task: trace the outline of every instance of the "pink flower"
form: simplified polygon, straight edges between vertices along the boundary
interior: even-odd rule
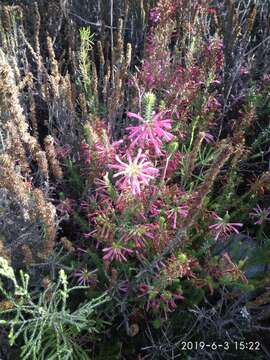
[[[59,158],[63,159],[69,157],[67,156],[71,153],[71,149],[72,150],[70,145],[68,144],[63,145],[65,146],[56,146],[56,153]]]
[[[243,66],[240,68],[240,73],[241,75],[245,75],[249,74],[249,71],[247,67]]]
[[[78,285],[81,286],[87,286],[96,285],[97,280],[97,276],[96,274],[97,270],[91,271],[90,271],[86,268],[79,270],[73,275],[77,278]]]
[[[120,282],[118,286],[119,291],[123,293],[127,293],[129,289],[129,282],[128,280],[124,280]]]
[[[150,10],[150,14],[149,16],[150,20],[153,24],[157,24],[159,21],[161,17],[160,11],[156,8],[154,8]]]
[[[121,178],[117,183],[118,187],[119,185],[121,189],[126,189],[131,187],[133,195],[140,194],[141,190],[141,185],[148,185],[150,180],[155,178],[158,174],[159,170],[153,167],[151,162],[147,160],[146,156],[142,153],[142,149],[139,149],[138,154],[133,161],[129,153],[127,156],[128,163],[124,163],[116,154],[116,159],[119,164],[109,166],[112,168],[119,170],[119,172],[112,176],[115,178],[120,176]]]
[[[80,156],[82,160],[85,164],[90,164],[92,160],[92,156],[89,145],[85,142],[82,142],[80,145]]]
[[[208,144],[210,143],[214,143],[215,141],[214,136],[207,132],[204,132],[204,139]]]
[[[214,213],[213,215],[216,220],[218,220],[218,222],[217,223],[210,226],[208,227],[214,232],[215,236],[215,240],[218,240],[219,237],[224,238],[228,237],[231,233],[235,233],[239,234],[239,230],[236,228],[241,227],[244,225],[241,223],[229,223],[227,222],[228,218],[228,214],[225,215],[225,219],[223,219],[216,214]]]
[[[111,159],[115,157],[116,152],[119,148],[123,142],[123,140],[115,141],[111,143],[107,141],[104,140],[102,144],[102,142],[97,142],[94,147],[94,149],[97,155],[98,155],[98,159],[102,162],[111,161]]]
[[[107,192],[110,186],[110,181],[108,175],[109,175],[107,171],[106,173],[103,177],[103,179],[99,179],[99,178],[94,179],[94,184],[97,186],[95,190],[97,193],[102,192]]]
[[[154,235],[153,230],[155,230],[155,225],[153,224],[140,224],[138,225],[134,225],[126,234],[122,235],[124,236],[120,239],[126,243],[130,242],[128,241],[133,241],[137,249],[140,249],[144,247],[147,240],[148,239],[154,240]]]
[[[154,147],[156,154],[161,155],[161,148],[163,141],[167,142],[173,140],[173,135],[167,131],[172,128],[172,119],[161,119],[166,112],[161,112],[154,115],[152,119],[148,122],[139,115],[134,113],[128,112],[128,117],[135,118],[143,123],[142,125],[134,126],[130,126],[126,128],[130,133],[128,138],[132,141],[131,147],[138,145],[142,148],[147,144]]]
[[[76,205],[76,204],[75,200],[68,198],[64,199],[66,200],[61,200],[59,204],[58,204],[56,208],[60,213],[62,215],[71,214],[73,212]]]
[[[208,13],[211,14],[216,14],[217,12],[218,11],[214,8],[210,8],[212,7],[208,8]]]
[[[261,208],[260,205],[257,205],[256,207],[252,209],[253,211],[254,212],[250,212],[250,216],[256,220],[258,220],[254,223],[257,225],[257,224],[261,225],[264,221],[270,221],[270,207],[268,208]]]
[[[178,169],[180,169],[180,166],[183,156],[180,152],[176,152],[168,162],[168,164],[166,174],[166,178],[169,178],[173,176]]]
[[[141,294],[138,296],[143,296],[147,294],[149,290],[150,287],[146,284],[145,283],[141,283],[138,287],[138,289]]]
[[[113,243],[111,247],[104,248],[102,251],[105,253],[103,257],[103,260],[111,261],[115,260],[120,262],[125,261],[128,259],[125,257],[133,252],[131,249],[126,248],[121,245],[117,243]]]
[[[219,101],[213,96],[209,96],[208,100],[204,107],[204,111],[207,112],[214,112],[218,111],[221,107],[221,105]]]
[[[179,206],[167,211],[167,217],[170,218],[168,219],[173,218],[173,229],[176,229],[177,225],[177,218],[179,214],[182,217],[187,217],[188,215],[188,206],[186,205],[181,205]]]
[[[165,291],[160,295],[160,299],[165,303],[166,309],[169,312],[173,312],[177,307],[176,301],[179,300],[184,300],[184,298],[180,290],[179,290],[175,292]]]
[[[148,298],[146,304],[146,309],[147,311],[151,310],[156,311],[160,309],[161,305],[165,313],[166,318],[167,317],[166,313],[171,312],[175,310],[177,306],[176,301],[184,299],[182,293],[179,289],[173,292],[172,291],[159,288],[160,287],[148,286],[147,284],[141,283],[138,289],[140,293],[139,297],[147,296]]]

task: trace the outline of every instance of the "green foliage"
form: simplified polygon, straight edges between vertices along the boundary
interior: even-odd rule
[[[154,93],[149,92],[144,95],[144,116],[147,122],[149,123],[152,121],[152,117],[156,102],[156,97]]]
[[[121,357],[121,350],[122,344],[118,342],[116,343],[108,343],[103,346],[100,352],[96,357],[96,360],[109,360],[107,359],[114,360],[119,360]]]
[[[5,290],[3,283],[0,283],[0,291],[10,304],[10,309],[0,311],[1,320],[1,324],[10,328],[9,335],[10,346],[14,345],[16,340],[23,339],[23,345],[21,348],[21,360],[31,359],[38,360],[66,360],[70,359],[75,360],[83,360],[90,359],[89,353],[82,348],[79,344],[78,338],[81,333],[94,334],[99,332],[103,325],[95,316],[95,308],[110,300],[106,293],[92,300],[81,305],[75,310],[71,310],[68,304],[68,300],[72,292],[76,290],[85,289],[86,287],[69,287],[67,277],[64,271],[60,269],[58,281],[49,285],[43,293],[40,293],[38,299],[34,299],[29,289],[29,276],[20,270],[20,279],[17,280],[14,272],[5,259],[0,258],[0,274],[12,282],[15,291],[9,292]]]
[[[75,194],[80,196],[84,188],[84,182],[82,176],[80,175],[80,171],[78,166],[75,162],[70,159],[65,159],[64,164],[66,168],[67,174],[68,179],[70,187],[72,188],[72,192],[76,193]]]
[[[90,52],[92,48],[94,35],[91,31],[91,29],[86,27],[80,28],[80,38],[81,42],[80,49],[80,57],[79,55],[80,62],[79,67],[82,79],[82,83],[81,85],[84,91],[88,105],[92,113],[96,113],[98,104],[98,100],[93,90],[93,65],[90,59]]]

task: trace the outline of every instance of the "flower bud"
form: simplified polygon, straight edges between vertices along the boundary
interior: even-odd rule
[[[176,141],[172,141],[174,142],[170,142],[168,145],[168,150],[170,153],[174,153],[178,150],[179,146],[179,143]]]
[[[179,262],[182,263],[186,263],[187,259],[187,255],[183,253],[180,253],[177,258],[178,258]]]

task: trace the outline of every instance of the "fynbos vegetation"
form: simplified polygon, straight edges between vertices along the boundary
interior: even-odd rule
[[[216,1],[160,0],[152,1],[110,0],[24,1],[2,1],[0,8],[0,359],[68,360],[219,359],[270,359],[269,337],[270,303],[269,283],[270,241],[270,6],[267,0],[232,0]]]

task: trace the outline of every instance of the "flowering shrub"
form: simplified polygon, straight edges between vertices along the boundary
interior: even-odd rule
[[[34,5],[34,39],[23,30],[20,8],[5,7],[0,18],[0,42],[3,47],[0,54],[0,202],[0,253],[9,272],[25,266],[31,275],[31,287],[25,282],[10,303],[10,287],[17,286],[15,272],[10,285],[4,272],[0,272],[0,313],[6,325],[9,315],[19,344],[25,342],[22,352],[26,359],[33,354],[30,344],[32,337],[31,321],[39,327],[35,353],[35,359],[51,357],[59,360],[64,352],[67,359],[132,359],[217,358],[214,349],[191,349],[188,355],[181,347],[181,341],[219,342],[250,341],[260,331],[267,328],[260,306],[267,306],[268,268],[270,249],[268,232],[270,223],[269,192],[269,88],[270,68],[260,72],[260,56],[267,62],[267,51],[260,53],[261,49],[269,40],[263,28],[269,29],[269,22],[264,17],[264,5],[240,2],[238,7],[231,2],[171,0],[127,2],[122,17],[115,24],[114,15],[117,6],[111,3],[111,25],[103,21],[93,23],[100,31],[94,36],[89,28],[79,28],[80,46],[70,29],[64,43],[58,31],[42,39],[42,25],[38,4]],[[69,9],[70,4],[62,4],[60,29],[71,17],[84,22],[84,17]],[[87,317],[92,313],[91,298],[103,305],[94,321]],[[55,11],[50,14],[45,33],[51,32]],[[68,281],[74,291],[80,290],[80,297],[69,297]],[[56,332],[64,336],[56,341],[46,335]],[[18,38],[27,51],[22,61]],[[39,43],[39,36],[47,47],[45,52]],[[54,273],[61,269],[61,275],[58,283]],[[87,331],[88,323],[100,331]],[[46,315],[46,329],[39,321]],[[229,355],[221,349],[219,359]],[[18,315],[14,320],[11,316],[16,310]],[[21,338],[22,323],[26,330]],[[140,26],[134,26],[134,21],[140,21]],[[238,356],[234,348],[231,356]],[[56,323],[59,317],[64,325]]]

